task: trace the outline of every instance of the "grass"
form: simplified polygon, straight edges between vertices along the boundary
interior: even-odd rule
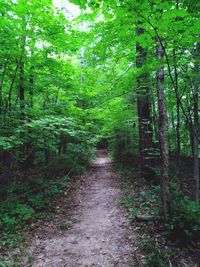
[[[62,222],[61,222],[59,226],[60,229],[64,231],[64,230],[68,230],[72,228],[73,225],[72,224],[70,221],[64,222],[66,221]]]

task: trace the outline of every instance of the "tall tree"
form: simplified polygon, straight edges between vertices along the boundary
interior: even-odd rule
[[[152,156],[153,152],[152,131],[152,122],[150,108],[150,92],[149,77],[149,73],[144,70],[144,66],[147,60],[147,49],[142,46],[138,41],[136,44],[136,54],[137,52],[136,64],[139,73],[137,77],[137,108],[138,112],[139,130],[139,149],[140,155],[141,173],[143,177],[150,180],[154,178],[153,163]],[[138,37],[144,34],[146,32],[142,27],[142,22],[138,22],[137,25],[136,34]]]
[[[159,118],[158,129],[159,137],[160,155],[161,165],[160,178],[161,192],[161,196],[163,207],[163,212],[166,218],[168,217],[170,209],[170,199],[169,178],[169,154],[168,147],[167,126],[167,119],[166,102],[164,90],[164,67],[162,66],[158,68],[157,73],[157,83],[158,105],[158,110]],[[164,64],[163,63],[164,52],[162,46],[159,41],[158,39],[157,41],[157,56],[160,62],[160,64]]]
[[[194,151],[194,177],[196,185],[195,196],[197,202],[199,203],[200,197],[200,183],[199,178],[200,180],[199,169],[199,137],[200,139],[199,132],[199,99],[200,77],[199,65],[200,63],[200,42],[197,42],[196,44],[196,48],[194,52],[194,61],[195,59],[194,67],[194,97],[194,125],[193,129]]]

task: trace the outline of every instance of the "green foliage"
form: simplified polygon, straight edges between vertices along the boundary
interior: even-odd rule
[[[5,203],[5,204],[0,206],[0,226],[1,228],[5,228],[9,231],[13,231],[20,225],[18,224],[23,225],[29,221],[34,213],[34,209],[25,204],[20,203],[20,202],[16,200],[13,202]]]
[[[72,228],[72,223],[70,222],[66,222],[64,221],[60,223],[59,228],[64,231],[64,230],[68,230]]]
[[[75,174],[79,174],[85,172],[88,167],[89,163],[89,159],[93,156],[93,150],[86,144],[74,144],[70,143],[67,147],[67,154],[58,156],[57,158],[44,167],[44,171],[48,173],[53,173],[56,175],[66,174],[68,172]]]
[[[179,141],[181,154],[192,158],[194,115],[194,83],[199,73],[195,76],[195,65],[200,63],[194,59],[194,51],[199,38],[199,1],[132,1],[70,0],[84,10],[82,15],[74,19],[69,19],[66,13],[53,5],[51,0],[42,0],[19,1],[7,0],[0,3],[0,37],[1,43],[0,58],[0,172],[3,174],[0,183],[8,185],[5,190],[0,189],[3,200],[0,205],[1,228],[14,231],[18,226],[25,224],[45,209],[51,210],[51,197],[57,197],[69,182],[59,180],[47,187],[49,180],[43,177],[32,181],[27,177],[18,181],[21,173],[28,170],[40,169],[48,175],[52,173],[55,177],[69,173],[77,174],[86,170],[90,160],[94,155],[94,147],[101,138],[108,140],[110,153],[116,160],[139,166],[139,136],[138,99],[147,98],[152,120],[152,132],[155,149],[149,155],[159,157],[158,148],[158,106],[156,73],[158,68],[163,67],[165,76],[164,89],[167,105],[169,151],[177,155]],[[198,206],[184,198],[172,204],[172,220],[168,226],[170,233],[181,231],[186,237],[194,236],[198,229]],[[129,191],[125,189],[126,198],[121,201],[134,215],[138,199],[145,211],[150,211],[152,202],[158,201],[154,188],[142,191],[137,197]],[[146,73],[148,77],[148,94],[139,92],[138,77]],[[138,44],[148,53],[147,59],[141,67],[137,67],[138,56],[136,52]],[[156,39],[164,46],[164,57],[161,63],[155,56]],[[145,32],[139,36],[135,34],[138,22]],[[16,177],[9,178],[14,173]],[[34,188],[34,193],[28,193]],[[178,130],[180,137],[178,141]]]
[[[6,233],[5,231],[1,237],[0,244],[3,248],[5,245],[5,248],[9,246],[11,247],[12,246],[16,246],[20,247],[22,242],[27,238],[26,233],[22,232],[16,232],[18,233],[10,232],[6,231]]]
[[[7,186],[4,190],[8,194],[4,201],[0,205],[0,229],[2,233],[2,238],[0,243],[6,245],[17,245],[21,242],[20,235],[22,234],[17,235],[16,232],[19,232],[26,227],[27,223],[32,223],[39,219],[43,218],[44,216],[51,220],[52,218],[53,205],[53,200],[64,192],[69,185],[71,179],[69,176],[65,176],[65,177],[54,180],[47,181],[46,179],[39,177],[34,179],[31,183],[23,185],[24,184],[18,183],[19,184],[14,183]],[[48,211],[49,216],[45,215]]]
[[[37,193],[37,194],[30,196],[28,199],[29,204],[35,209],[40,210],[49,209],[51,204],[50,204],[49,200],[45,198],[45,194],[43,193]]]
[[[179,197],[172,201],[171,212],[169,219],[169,221],[166,225],[166,230],[168,235],[173,238],[186,241],[192,241],[199,240],[200,238],[200,205],[197,203],[191,200],[186,196],[182,197],[179,196]]]
[[[136,173],[135,169],[131,168],[128,166],[120,165],[118,171],[121,178],[121,186],[123,193],[123,195],[121,201],[120,201],[123,206],[129,211],[130,216],[134,219],[137,215],[141,215],[141,214],[145,215],[156,216],[160,213],[160,186],[156,185],[151,185],[151,183],[148,184],[150,185],[143,185],[145,184],[143,180],[139,180],[138,177],[136,179]],[[133,178],[133,174],[134,172],[134,176]]]
[[[139,245],[140,245],[140,247],[146,254],[146,261],[145,266],[148,267],[167,267],[169,266],[167,256],[165,252],[165,251],[162,250],[158,243],[154,240],[142,240]]]
[[[148,267],[167,267],[169,266],[165,261],[165,259],[160,252],[159,254],[158,251],[156,251],[147,256],[147,260],[146,265]]]
[[[137,215],[138,211],[136,207],[137,199],[133,192],[132,192],[130,188],[130,184],[125,180],[121,180],[121,186],[123,193],[123,195],[121,199],[120,200],[120,204],[124,206],[128,211],[130,216],[134,218]]]
[[[79,33],[70,27],[71,25],[61,10],[55,8],[50,0],[38,1],[18,1],[14,4],[12,0],[8,0],[3,6],[1,16],[1,27],[0,38],[2,41],[2,49],[0,49],[1,64],[0,69],[0,117],[2,126],[0,129],[0,157],[6,158],[3,162],[6,168],[18,168],[16,167],[27,168],[32,167],[35,165],[45,165],[56,158],[59,154],[66,154],[68,144],[83,145],[87,144],[90,148],[93,144],[89,143],[92,137],[88,133],[88,126],[91,121],[87,116],[84,105],[89,101],[90,96],[83,93],[81,85],[76,82],[80,80],[80,71],[78,50],[81,48],[77,41]],[[20,87],[22,91],[19,95]],[[80,101],[80,97],[85,99]],[[3,171],[6,169],[2,167]]]

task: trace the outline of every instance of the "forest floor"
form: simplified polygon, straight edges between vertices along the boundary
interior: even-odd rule
[[[81,176],[74,186],[75,187],[70,195],[62,198],[56,203],[57,211],[54,219],[50,222],[44,222],[39,226],[37,230],[33,231],[30,244],[20,266],[30,267],[73,267],[84,266],[123,267],[140,266],[141,259],[140,259],[137,243],[137,235],[130,225],[126,213],[120,205],[120,198],[122,194],[120,188],[120,178],[114,173],[111,160],[108,157],[105,151],[98,151],[96,160],[92,165],[92,169],[89,174]]]

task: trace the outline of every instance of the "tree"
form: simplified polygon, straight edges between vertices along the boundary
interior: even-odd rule
[[[160,151],[161,169],[160,174],[161,196],[163,207],[163,211],[165,218],[167,218],[169,214],[170,210],[170,199],[169,178],[169,153],[168,148],[167,127],[167,116],[166,103],[164,89],[164,70],[163,66],[162,66],[158,68],[157,73],[157,86],[158,102],[158,106],[159,120],[158,127],[159,139]],[[157,43],[157,56],[160,61],[160,64],[164,64],[163,63],[164,52],[158,38]]]
[[[147,50],[140,45],[139,41],[136,45],[136,50],[137,56],[136,61],[136,65],[139,71],[139,74],[137,78],[137,106],[138,110],[139,132],[139,147],[141,166],[141,172],[142,176],[149,180],[153,179],[154,175],[153,166],[152,154],[153,154],[152,131],[152,121],[150,113],[150,99],[149,78],[149,74],[143,70],[145,64],[147,60]],[[139,37],[146,31],[141,27],[142,22],[138,22],[136,31],[136,35]]]
[[[195,197],[197,202],[199,203],[200,197],[200,183],[199,178],[200,180],[199,169],[199,95],[200,77],[199,79],[200,74],[199,70],[200,54],[200,42],[198,42],[197,41],[196,46],[194,53],[194,61],[195,59],[194,68],[194,97],[194,130],[193,128],[194,140],[194,177],[196,184]]]

